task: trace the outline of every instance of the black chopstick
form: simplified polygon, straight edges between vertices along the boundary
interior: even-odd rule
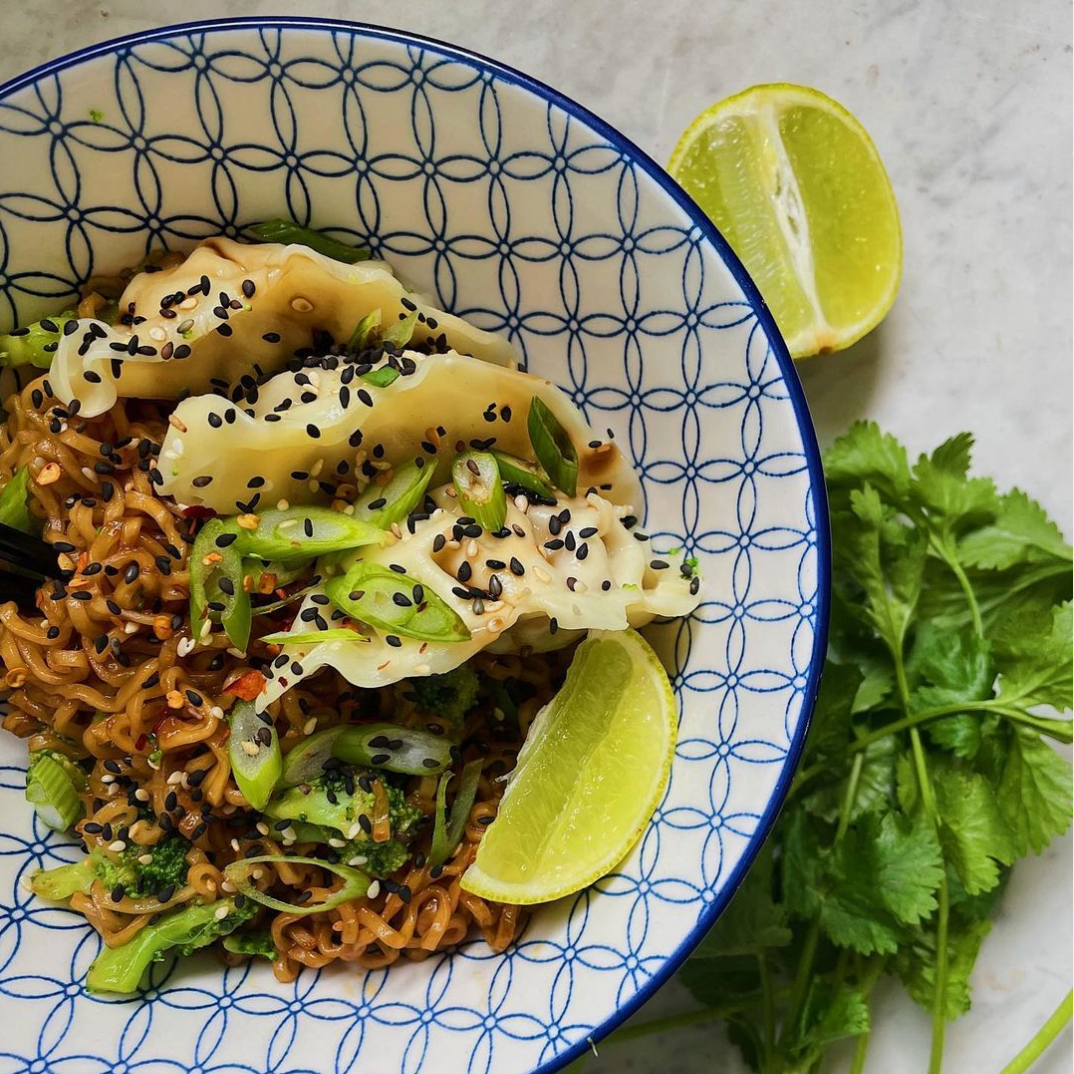
[[[36,597],[38,588],[41,583],[38,579],[0,568],[0,604],[12,600],[24,611],[30,613],[37,611]]]
[[[0,557],[11,567],[45,578],[59,578],[59,569],[54,550],[45,542],[6,524],[0,522]]]

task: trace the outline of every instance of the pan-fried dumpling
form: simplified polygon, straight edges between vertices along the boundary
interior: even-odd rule
[[[485,531],[473,538],[459,532],[462,510],[447,485],[432,493],[438,509],[385,547],[354,552],[340,570],[360,562],[395,571],[405,587],[418,584],[448,605],[469,631],[469,641],[421,640],[366,626],[365,640],[341,640],[285,645],[256,704],[262,708],[304,678],[329,665],[354,685],[370,689],[411,677],[447,672],[485,648],[499,652],[554,648],[572,642],[582,630],[640,627],[656,616],[687,616],[699,603],[697,579],[672,556],[654,554],[645,535],[637,532],[631,504],[614,504],[597,493],[571,498],[559,496],[554,507],[510,501],[503,536]],[[300,635],[349,623],[340,611],[333,612],[322,587],[307,594],[291,632]]]
[[[636,477],[613,441],[597,438],[569,398],[550,382],[532,375],[455,354],[427,356],[409,351],[393,363],[403,372],[383,388],[354,375],[360,367],[329,358],[325,366],[278,373],[237,404],[213,394],[188,398],[177,406],[160,455],[161,491],[186,504],[205,505],[225,515],[286,499],[299,503],[326,497],[320,483],[329,478],[362,486],[384,461],[396,464],[434,451],[441,441],[439,479],[445,480],[456,443],[494,438],[496,449],[531,459],[526,417],[533,397],[542,399],[572,438],[579,458],[578,488],[594,487],[615,503],[643,503]]]
[[[364,316],[378,309],[386,326],[415,310],[420,316],[412,340],[442,350],[450,348],[495,363],[514,366],[516,355],[507,341],[436,309],[407,292],[385,263],[374,260],[345,265],[301,245],[245,244],[221,237],[204,240],[182,263],[168,269],[142,272],[133,278],[122,295],[119,309],[132,324],[113,327],[92,319],[80,319],[77,329],[61,337],[49,377],[56,392],[64,401],[79,399],[83,416],[96,416],[111,407],[118,397],[175,398],[185,391],[196,393],[209,390],[213,381],[230,385],[252,371],[268,373],[281,369],[297,350],[310,347],[316,329],[343,343]]]

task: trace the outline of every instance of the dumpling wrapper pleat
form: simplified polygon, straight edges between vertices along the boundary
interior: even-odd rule
[[[296,349],[312,346],[314,330],[327,331],[338,342],[346,342],[363,316],[379,309],[386,327],[407,313],[405,298],[427,318],[415,326],[414,341],[419,343],[445,335],[448,347],[492,363],[515,366],[517,354],[506,340],[429,305],[418,295],[409,293],[384,262],[372,260],[346,265],[300,245],[244,244],[220,236],[202,241],[179,265],[156,272],[141,272],[130,281],[120,300],[120,313],[145,319],[128,327],[82,318],[77,331],[61,336],[50,374],[51,384],[62,401],[80,400],[82,416],[92,417],[107,411],[119,397],[174,399],[186,390],[196,394],[210,389],[213,379],[230,385],[246,374],[281,370]],[[162,301],[182,291],[183,299],[162,309]],[[198,289],[203,277],[209,280],[208,295]],[[86,348],[83,344],[91,330],[98,335]],[[247,298],[242,286],[253,284],[253,294]],[[173,356],[188,347],[188,357]]]

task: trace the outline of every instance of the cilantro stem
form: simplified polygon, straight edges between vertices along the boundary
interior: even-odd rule
[[[936,960],[932,1013],[932,1036],[928,1074],[940,1074],[944,1046],[948,958],[948,943],[949,893],[945,870],[940,881],[937,918]],[[924,808],[939,837],[939,823],[935,799],[919,731],[915,726],[909,730],[915,766]]]
[[[1071,1019],[1074,1008],[1074,992],[1068,991],[1064,999],[1034,1036],[1000,1073],[1003,1074],[1021,1074],[1028,1070]]]
[[[848,748],[852,753],[864,750],[873,742],[940,717],[974,712],[993,713],[1032,728],[1057,740],[1068,743],[1074,739],[1074,722],[1033,716],[1019,709],[986,700],[975,702],[966,702],[937,708],[910,715],[879,728],[855,740]],[[816,765],[799,773],[795,783],[804,782],[828,768],[823,765]],[[792,784],[792,793],[797,788]]]
[[[766,1070],[772,1061],[776,1040],[776,1017],[774,996],[771,975],[766,954],[763,950],[757,953],[757,958],[762,996],[762,1005],[765,1047],[765,1058],[761,1068]]]
[[[969,607],[975,634],[979,637],[983,637],[984,632],[981,612],[971,584],[960,562],[948,546],[946,539],[938,539],[934,535],[929,537],[931,546],[955,576],[965,596]]]

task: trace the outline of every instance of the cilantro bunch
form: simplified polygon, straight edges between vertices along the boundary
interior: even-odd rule
[[[957,435],[911,466],[903,446],[872,424],[859,423],[832,446],[825,459],[833,538],[833,591],[829,657],[801,768],[770,840],[725,914],[681,972],[682,980],[711,1013],[725,1016],[731,1037],[753,1069],[769,1074],[813,1071],[831,1042],[856,1037],[853,1072],[864,1068],[870,1023],[869,995],[882,975],[892,973],[932,1016],[931,1074],[941,1069],[945,1024],[970,1008],[969,976],[1014,863],[1067,830],[1072,812],[1071,766],[1045,740],[1070,741],[1072,724],[1058,717],[1072,702],[1071,549],[1041,508],[1018,489],[1001,496],[989,479],[969,477],[971,435]]]

